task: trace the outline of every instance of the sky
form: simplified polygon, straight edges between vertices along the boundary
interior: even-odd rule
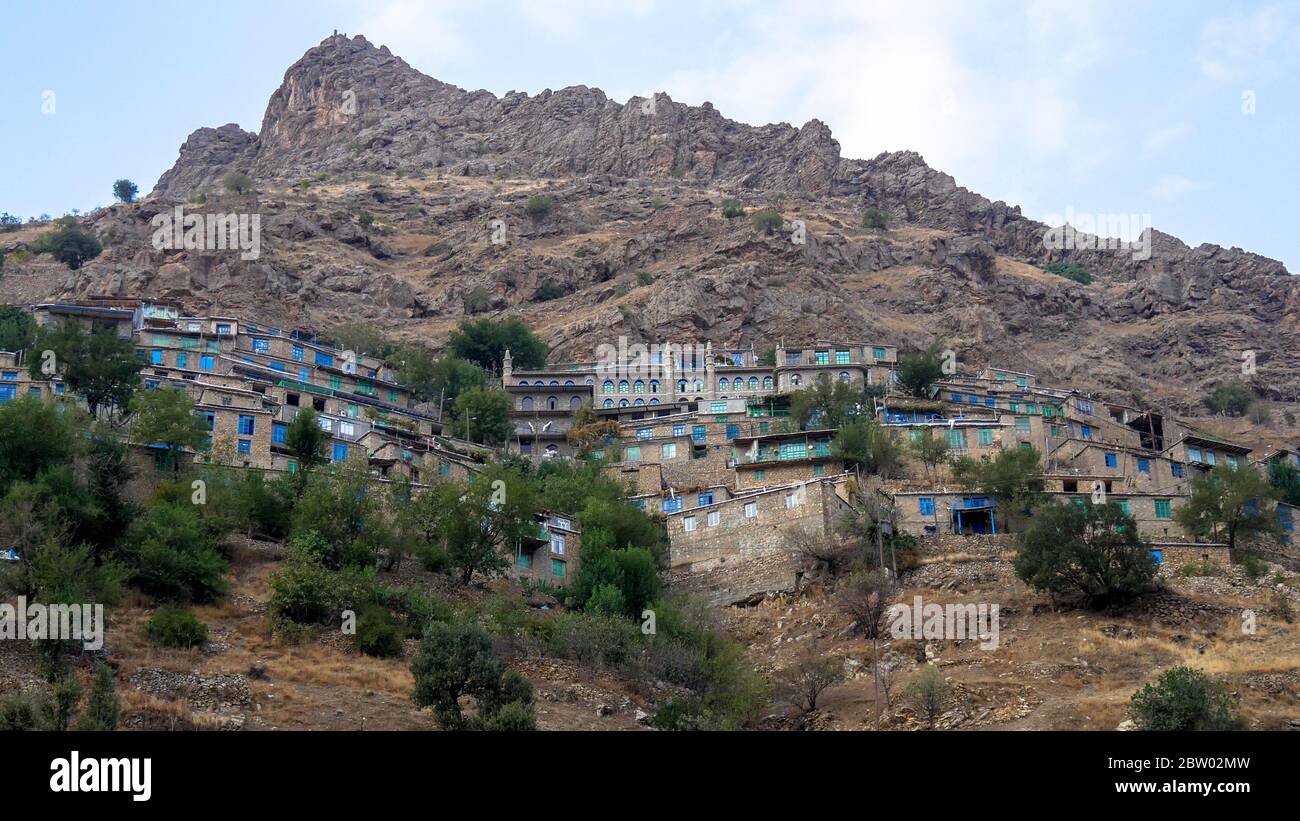
[[[1300,273],[1300,235],[1287,205],[1300,178],[1300,2],[1053,0],[804,0],[795,3],[758,0],[457,0],[268,0],[186,4],[5,1],[0,26],[0,210],[25,217],[87,210],[111,202],[112,181],[127,176],[148,192],[193,129],[232,122],[257,131],[268,100],[292,62],[336,29],[384,45],[426,74],[468,89],[535,92],[573,85],[597,86],[618,102],[659,90],[680,103],[711,102],[725,117],[752,124],[826,122],[848,157],[870,158],[884,151],[912,150],[974,192],[1021,207],[1026,216],[1058,224],[1068,215],[1127,216],[1195,244],[1209,242],[1268,255]]]

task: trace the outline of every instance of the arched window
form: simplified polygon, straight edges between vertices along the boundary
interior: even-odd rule
[[[612,394],[614,391],[614,386],[612,381],[606,380],[603,384],[603,394]]]
[[[557,446],[552,444],[547,446],[545,450],[545,454],[544,458],[551,459],[555,458],[559,455]]]
[[[649,405],[656,405],[660,404],[659,400],[656,398],[651,398]]]
[[[527,396],[522,399],[521,405],[521,410],[526,411],[531,411],[533,408],[533,400],[531,396]]]
[[[575,386],[575,383],[571,380],[566,380],[564,383],[565,386]]]
[[[704,382],[700,379],[696,379],[694,383],[694,388],[697,393],[702,393],[704,390]]]
[[[629,394],[629,382],[626,380],[620,380],[618,388],[620,394]]]
[[[585,384],[590,385],[594,385],[594,381],[592,377],[587,377],[585,380]]]
[[[730,384],[728,378],[722,378],[719,380],[718,387],[719,391],[725,391],[729,390],[729,386]]]
[[[603,403],[603,407],[607,408],[611,408],[615,405],[612,399],[605,399]]]
[[[633,388],[633,392],[637,394],[643,394],[645,391],[645,386],[643,380],[639,379],[635,381]]]
[[[790,378],[791,385],[796,387],[801,385],[801,376],[798,374],[792,374]]]
[[[683,379],[679,379],[677,383],[677,389],[678,393],[686,393],[688,386],[687,380]]]
[[[848,372],[840,372],[839,377],[840,381],[845,382],[850,382],[850,376]]]
[[[521,380],[517,385],[525,387],[529,385],[529,383],[525,380]]]
[[[773,378],[770,376],[765,376],[763,380],[763,390],[773,390]]]
[[[547,399],[548,410],[556,410],[558,403],[558,399],[554,396],[552,396]]]
[[[544,381],[540,380],[538,380],[534,382],[534,386],[540,387],[544,387],[545,385]]]
[[[634,403],[635,406],[642,406],[645,404],[645,400],[641,398],[637,398]]]
[[[550,383],[550,386],[559,386],[560,384],[558,380],[557,380],[552,379]]]
[[[649,387],[650,393],[655,394],[659,393],[659,380],[650,380]]]
[[[757,391],[759,386],[759,381],[757,377],[750,377],[748,381],[748,389],[751,391]]]
[[[629,403],[627,399],[622,399],[619,403],[619,407],[628,407]]]
[[[582,404],[581,397],[573,396],[570,400],[570,410],[576,410],[580,408]]]

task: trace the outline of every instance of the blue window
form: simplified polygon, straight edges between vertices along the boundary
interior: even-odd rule
[[[249,436],[254,435],[255,429],[255,418],[251,416],[238,415],[238,435]]]
[[[1162,550],[1158,549],[1151,550],[1151,554],[1155,560],[1158,566],[1159,565],[1163,564]]]
[[[1086,439],[1090,439],[1092,430],[1090,426],[1086,425],[1080,425],[1080,434],[1082,438]]]
[[[334,461],[346,461],[348,457],[348,445],[343,443],[334,443],[332,455]]]
[[[41,388],[36,385],[31,385],[28,390],[29,396],[34,396],[39,397],[41,394]]]
[[[933,498],[927,498],[923,497],[918,499],[919,513],[922,515],[934,515],[935,511],[935,503]]]
[[[697,425],[692,427],[692,440],[698,442],[702,442],[706,441],[707,428],[703,425]]]
[[[735,439],[739,437],[739,424],[728,424],[726,427],[726,438],[729,440]]]
[[[203,412],[202,415],[206,422],[206,426],[208,431],[214,430],[215,422],[215,414],[212,412]]]
[[[304,367],[300,367],[298,370],[298,375],[299,381],[306,383],[310,383],[310,373],[308,368]]]
[[[956,402],[963,402],[963,395],[959,393],[954,393],[950,395],[951,401]]]
[[[294,361],[301,362],[304,358],[304,350],[301,346],[295,345],[292,348],[292,357]]]
[[[279,422],[273,422],[272,441],[277,444],[284,444],[286,440],[287,426],[286,424]]]
[[[1139,458],[1137,462],[1139,472],[1150,474],[1150,463],[1149,459],[1143,458]]]
[[[269,353],[269,340],[262,338],[254,338],[252,341],[252,350],[256,353]]]
[[[1183,478],[1183,467],[1182,463],[1175,462],[1171,462],[1171,470],[1173,478]]]
[[[176,355],[176,366],[179,368],[184,368],[188,367],[188,354],[184,352],[178,352]]]
[[[243,439],[238,440],[237,451],[241,454],[251,454],[251,440]]]
[[[153,379],[145,379],[143,384],[144,384],[145,389],[153,390],[158,388],[160,384],[158,380]]]
[[[270,368],[279,372],[285,372],[286,368],[284,364],[277,361],[273,361],[269,364]]]
[[[974,405],[979,405],[980,401],[979,397],[972,395],[968,397],[969,404]]]
[[[315,352],[315,360],[316,364],[326,366],[333,366],[334,359],[332,355],[322,352]]]
[[[215,366],[215,358],[210,355],[201,355],[200,360],[200,368],[204,370],[213,370]]]
[[[1113,468],[1117,467],[1117,454],[1113,453],[1105,453],[1105,466],[1108,468]]]
[[[16,386],[12,385],[0,385],[0,403],[5,403],[14,400],[16,397]]]
[[[714,496],[713,492],[700,492],[698,499],[699,506],[710,505],[714,503]]]
[[[61,383],[55,385],[55,394],[60,395],[64,394],[65,388]]]
[[[983,401],[984,406],[990,408],[996,408],[996,402],[995,398],[991,397],[986,397]]]
[[[17,381],[18,375],[17,371],[3,371],[2,377],[4,381]]]
[[[685,424],[674,424],[672,428],[672,435],[675,437],[684,436],[686,432],[686,428]]]
[[[648,440],[652,438],[653,432],[652,428],[642,428],[637,430],[636,437],[639,440]]]
[[[163,351],[158,349],[150,350],[150,363],[156,365],[164,364]]]
[[[682,504],[681,497],[674,497],[676,498],[665,499],[663,503],[663,512],[667,513],[678,512],[681,510]]]
[[[216,334],[230,334],[232,331],[232,326],[227,323],[218,323],[216,326]]]

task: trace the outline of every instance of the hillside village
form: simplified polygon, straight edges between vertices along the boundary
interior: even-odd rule
[[[507,347],[485,392],[504,397],[509,435],[474,430],[485,418],[452,414],[444,395],[431,402],[403,383],[401,365],[303,329],[271,328],[239,317],[189,316],[177,305],[128,299],[96,298],[31,306],[36,331],[109,335],[132,343],[142,394],[179,389],[204,435],[190,447],[147,440],[132,430],[139,415],[102,403],[95,412],[129,448],[147,499],[172,477],[216,467],[292,482],[310,470],[290,441],[294,419],[305,412],[322,433],[318,476],[349,468],[373,486],[428,496],[452,518],[478,516],[438,488],[465,488],[505,470],[542,471],[563,463],[590,465],[622,490],[622,502],[659,528],[665,548],[657,560],[663,589],[713,610],[725,630],[742,636],[755,629],[752,614],[775,606],[794,616],[841,587],[844,562],[864,563],[901,578],[1009,561],[1045,505],[1112,506],[1130,520],[1165,578],[1240,576],[1243,562],[1262,566],[1286,600],[1285,572],[1296,568],[1294,503],[1263,498],[1276,527],[1235,540],[1217,526],[1193,532],[1176,519],[1192,498],[1196,479],[1218,469],[1260,473],[1300,467],[1297,450],[1259,451],[1198,429],[1198,421],[1116,402],[1014,370],[986,366],[977,373],[944,372],[938,350],[903,352],[885,340],[777,342],[767,351],[715,349],[711,344],[626,346],[587,362],[547,362],[520,368]],[[469,567],[464,579],[492,589],[498,573],[521,584],[533,607],[563,609],[566,586],[583,576],[584,509],[560,508],[545,494],[530,511],[533,531],[491,537],[504,561]],[[54,403],[86,401],[65,387],[67,363],[42,372],[40,344],[27,351],[0,352],[0,409],[25,397]],[[981,476],[979,469],[1020,453],[1033,455],[1014,492]],[[782,656],[779,638],[766,667],[777,678],[807,658]],[[656,698],[641,694],[634,727],[651,722]],[[650,599],[634,604],[621,596],[616,607],[634,620]],[[400,582],[445,591],[444,584],[422,577]],[[935,660],[941,643],[925,646],[920,666]],[[945,727],[983,715],[948,713]],[[854,635],[850,624],[836,629],[839,641]],[[403,572],[390,556],[381,571]]]

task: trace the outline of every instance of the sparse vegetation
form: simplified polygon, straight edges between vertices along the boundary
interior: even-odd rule
[[[724,198],[721,203],[721,212],[723,217],[730,220],[735,218],[744,216],[746,212],[742,204],[737,200],[733,198]]]
[[[1154,682],[1146,684],[1131,697],[1130,712],[1139,730],[1170,731],[1207,731],[1239,729],[1241,724],[1231,697],[1224,686],[1200,671],[1186,666],[1178,666],[1166,670]]]
[[[553,202],[551,198],[545,195],[534,195],[529,197],[526,203],[525,208],[526,213],[532,218],[536,220],[541,220],[550,215],[553,210]]]
[[[755,230],[769,236],[781,229],[784,223],[782,215],[774,209],[766,208],[755,212],[750,219]]]
[[[887,227],[887,218],[884,212],[877,208],[873,207],[868,207],[864,213],[862,222],[862,226],[870,230],[885,230]]]
[[[928,729],[934,730],[936,722],[951,694],[951,687],[939,669],[927,663],[919,669],[903,691],[903,698],[919,716],[923,717],[927,724]]]
[[[224,189],[228,192],[241,195],[250,194],[254,189],[254,182],[252,178],[243,172],[233,171],[228,173],[223,177],[222,182]]]
[[[33,244],[33,250],[37,253],[47,253],[72,270],[76,270],[102,253],[103,247],[99,240],[81,227],[75,217],[62,217],[55,221],[55,227],[51,230],[41,234]]]
[[[1048,272],[1084,285],[1092,283],[1092,277],[1085,267],[1077,263],[1069,262],[1054,262],[1043,267]]]
[[[146,636],[155,644],[166,647],[179,648],[201,647],[208,639],[208,628],[190,611],[172,607],[165,607],[159,609],[149,620],[145,627]]]
[[[119,179],[114,183],[112,191],[115,198],[124,203],[130,203],[134,201],[138,192],[138,187],[135,183],[128,179]]]

